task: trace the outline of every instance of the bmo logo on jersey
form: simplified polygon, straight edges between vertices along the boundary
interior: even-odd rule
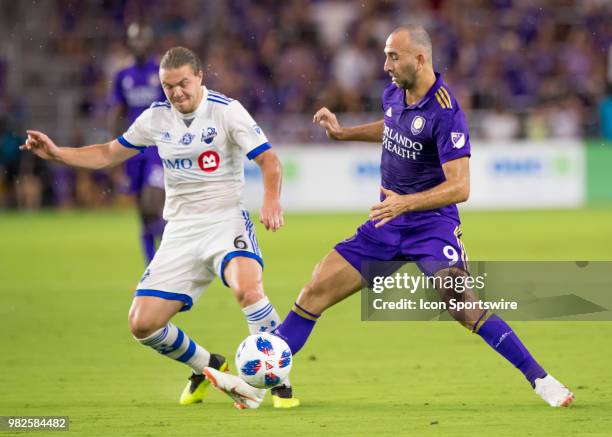
[[[220,159],[219,154],[213,150],[209,150],[202,153],[198,158],[198,165],[201,170],[205,172],[209,173],[213,172],[219,168],[220,163]]]
[[[193,162],[189,159],[186,158],[182,159],[173,159],[175,160],[167,159],[162,159],[162,162],[165,168],[169,170],[190,170],[193,166]]]

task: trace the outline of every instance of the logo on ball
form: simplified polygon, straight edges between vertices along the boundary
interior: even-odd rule
[[[267,333],[251,335],[244,340],[237,349],[236,358],[236,366],[239,375],[242,379],[253,387],[262,388],[271,388],[282,383],[289,374],[292,366],[292,357],[290,349],[286,342],[278,336]]]

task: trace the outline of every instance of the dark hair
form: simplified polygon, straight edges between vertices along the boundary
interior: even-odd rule
[[[172,69],[179,68],[185,65],[189,65],[195,74],[199,73],[202,69],[202,64],[200,59],[196,53],[191,50],[181,46],[177,46],[170,49],[164,54],[160,62],[160,68],[165,69]]]

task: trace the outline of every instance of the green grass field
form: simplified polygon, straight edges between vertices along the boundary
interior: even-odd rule
[[[70,433],[87,436],[366,435],[432,435],[465,436],[612,435],[612,324],[603,322],[516,322],[512,325],[543,366],[575,391],[577,399],[570,409],[550,409],[533,392],[520,374],[478,338],[452,322],[361,322],[358,295],[329,310],[319,322],[310,341],[296,358],[291,379],[303,404],[298,410],[275,411],[267,398],[259,410],[237,411],[225,396],[212,391],[204,404],[182,407],[176,403],[190,370],[137,344],[128,332],[126,318],[133,290],[143,270],[137,235],[137,222],[132,212],[0,214],[0,318],[3,328],[0,358],[0,415],[67,415],[71,417]],[[464,240],[472,260],[612,260],[612,208],[574,211],[520,212],[468,212],[463,215]],[[285,229],[276,235],[257,229],[266,261],[265,288],[283,318],[316,262],[338,241],[351,234],[364,215],[339,214],[335,215],[288,215]],[[210,350],[231,356],[247,331],[243,316],[228,290],[215,282],[191,312],[180,314],[175,323]]]

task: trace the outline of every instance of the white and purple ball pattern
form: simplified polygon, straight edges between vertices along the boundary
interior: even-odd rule
[[[271,388],[282,383],[290,372],[292,364],[292,355],[289,347],[284,340],[267,332],[248,336],[239,346],[237,350],[235,361],[239,376],[250,385],[259,388]]]

